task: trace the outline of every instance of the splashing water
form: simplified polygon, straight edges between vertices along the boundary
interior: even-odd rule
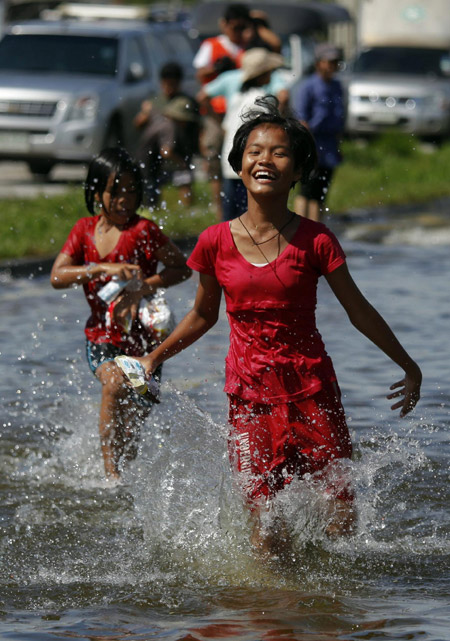
[[[424,396],[414,415],[402,421],[390,413],[383,395],[399,374],[395,367],[353,330],[326,286],[319,293],[318,323],[337,370],[355,446],[350,469],[356,491],[359,520],[355,537],[331,542],[324,534],[326,499],[306,482],[296,481],[279,494],[266,518],[269,527],[282,520],[293,544],[284,559],[262,561],[249,545],[251,522],[233,481],[227,458],[226,402],[223,393],[223,359],[228,338],[225,317],[195,346],[165,365],[161,405],[155,407],[143,430],[138,458],[126,468],[119,485],[104,480],[97,427],[100,389],[84,362],[82,329],[87,312],[80,292],[51,292],[46,280],[2,279],[1,367],[2,429],[0,440],[2,506],[0,550],[5,573],[1,581],[5,637],[36,632],[80,638],[113,635],[117,638],[280,638],[289,629],[292,638],[384,638],[443,638],[450,622],[443,606],[448,596],[448,444],[449,404],[449,361],[444,341],[450,312],[446,290],[450,259],[446,249],[347,242],[345,247],[354,277],[424,369]],[[188,309],[196,287],[195,279],[169,291],[178,319]]]

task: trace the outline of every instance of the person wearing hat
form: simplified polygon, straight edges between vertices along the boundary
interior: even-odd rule
[[[197,96],[197,100],[203,105],[208,104],[210,98],[216,95],[226,95],[227,109],[222,124],[224,135],[221,156],[221,169],[223,178],[222,193],[222,220],[230,220],[238,216],[245,211],[247,204],[247,195],[241,181],[231,168],[227,160],[232,144],[234,133],[242,123],[241,114],[254,105],[255,99],[265,95],[272,94],[277,96],[282,108],[286,108],[289,100],[289,94],[285,78],[280,75],[276,75],[276,71],[284,65],[284,59],[280,54],[272,52],[265,48],[260,47],[250,49],[243,54],[241,68],[237,70],[227,72],[204,87]]]
[[[193,205],[192,184],[193,180],[192,161],[193,155],[198,153],[198,147],[200,127],[200,119],[198,103],[193,99],[187,96],[179,96],[169,101],[163,111],[163,116],[171,122],[173,132],[169,144],[165,143],[162,148],[161,153],[167,164],[172,167],[170,182],[179,189],[179,201],[188,206]]]
[[[177,94],[162,105],[160,110],[156,109],[152,110],[146,127],[143,132],[137,156],[143,171],[145,198],[145,204],[154,207],[158,205],[162,186],[169,181],[179,189],[179,199],[187,206],[192,205],[192,186],[193,176],[191,168],[192,158],[198,151],[199,127],[200,120],[197,102],[192,98],[184,94]]]
[[[327,43],[321,43],[315,49],[315,72],[301,84],[293,100],[293,108],[296,115],[302,123],[309,128],[315,139],[318,152],[318,166],[309,182],[301,185],[299,194],[295,199],[295,211],[299,214],[319,222],[322,214],[326,197],[335,168],[341,161],[341,156],[339,148],[339,138],[343,131],[345,119],[345,115],[341,83],[334,76],[338,68],[338,64],[342,57],[341,52],[337,47]]]
[[[245,3],[235,2],[224,5],[224,12],[218,26],[220,33],[213,37],[205,39],[201,44],[193,60],[193,66],[196,72],[196,77],[202,87],[232,69],[238,69],[241,65],[241,58],[245,45],[244,35],[248,30],[251,24],[249,7]],[[212,195],[213,204],[218,221],[222,217],[221,204],[222,180],[220,166],[220,155],[223,139],[221,124],[227,107],[225,96],[216,94],[210,104],[207,112],[203,114],[200,147]]]

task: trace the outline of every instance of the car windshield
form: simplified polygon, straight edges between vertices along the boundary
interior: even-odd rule
[[[375,47],[361,52],[354,64],[353,68],[354,72],[367,73],[399,74],[421,75],[437,77],[448,77],[450,69],[450,58],[448,50],[441,49],[437,49],[397,47]]]
[[[104,76],[115,76],[117,69],[117,40],[113,38],[83,36],[35,34],[27,35],[7,35],[0,41],[0,70],[16,72],[24,71],[43,72],[63,74],[84,74]]]

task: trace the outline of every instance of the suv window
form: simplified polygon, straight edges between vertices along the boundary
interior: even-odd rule
[[[194,56],[193,48],[186,36],[180,33],[172,32],[167,32],[163,37],[168,46],[171,51],[171,57],[185,67],[191,64]]]
[[[160,40],[152,34],[146,34],[144,37],[149,54],[150,57],[155,66],[158,71],[169,59],[169,57],[165,45],[165,34],[161,36],[161,40]]]
[[[112,76],[116,75],[118,41],[113,38],[109,38],[86,36],[24,34],[25,35],[7,35],[0,41],[0,70],[7,71],[31,71],[70,74],[83,74],[107,76]]]
[[[355,72],[370,73],[399,74],[421,75],[439,77],[446,77],[448,74],[449,60],[449,54],[448,50],[405,47],[375,47],[361,52],[355,62],[353,69]]]
[[[149,77],[148,76],[148,71],[146,63],[144,57],[141,45],[136,38],[132,38],[127,41],[126,54],[125,65],[126,63],[126,69],[131,69],[134,65],[138,65],[141,68],[145,78]]]

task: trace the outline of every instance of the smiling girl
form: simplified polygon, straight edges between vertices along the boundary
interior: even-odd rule
[[[317,282],[320,276],[324,276],[355,327],[369,338],[405,372],[404,378],[392,386],[388,398],[399,397],[392,407],[404,415],[412,409],[420,398],[421,370],[402,347],[384,320],[363,296],[350,276],[341,246],[325,225],[296,215],[287,208],[289,191],[298,180],[306,180],[315,164],[316,156],[314,141],[307,129],[297,121],[280,115],[273,96],[256,100],[257,109],[247,113],[235,136],[229,162],[247,188],[248,208],[239,218],[210,227],[202,233],[187,264],[200,273],[195,305],[165,342],[141,360],[148,373],[198,339],[216,323],[223,290],[230,327],[230,345],[226,361],[226,391],[229,398],[229,450],[230,460],[254,518],[253,543],[262,550],[272,549],[276,536],[260,528],[260,513],[270,505],[270,499],[294,479],[309,474],[322,480],[330,506],[327,533],[331,535],[349,533],[354,529],[355,513],[351,485],[333,474],[337,461],[351,457],[352,447],[333,366],[316,327],[315,315]]]
[[[85,199],[87,208],[91,216],[82,218],[76,223],[54,263],[51,274],[51,285],[58,289],[82,284],[91,313],[85,328],[87,357],[90,368],[102,385],[102,394],[99,424],[102,451],[106,475],[110,478],[118,478],[121,464],[135,457],[140,425],[151,409],[151,403],[136,395],[125,385],[120,371],[113,359],[123,354],[134,356],[144,355],[152,346],[149,336],[136,317],[141,298],[153,295],[158,288],[174,285],[189,277],[191,273],[181,252],[162,232],[155,223],[139,216],[137,212],[142,200],[142,186],[140,169],[124,149],[116,148],[103,150],[90,164],[85,185]],[[108,305],[99,296],[99,291],[113,278],[134,283],[116,299],[112,322],[108,326],[106,319]],[[132,323],[129,332],[124,329],[128,317]],[[164,265],[163,269],[157,274],[158,261]]]

